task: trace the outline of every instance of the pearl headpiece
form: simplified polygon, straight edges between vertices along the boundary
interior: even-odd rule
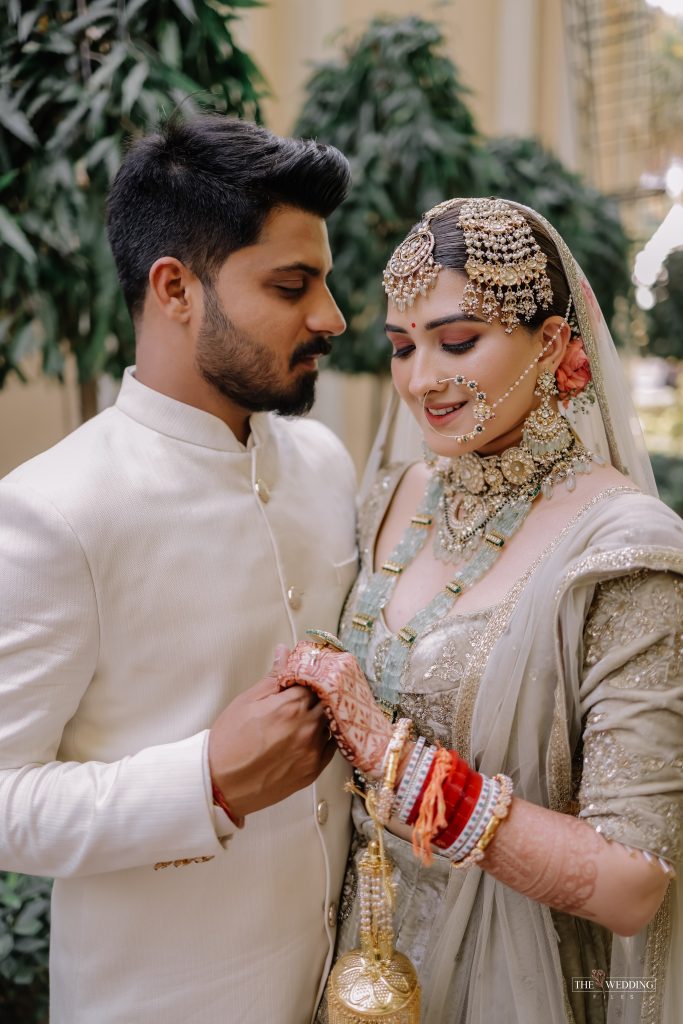
[[[463,232],[467,256],[465,268],[468,279],[461,304],[463,312],[472,316],[480,310],[488,323],[497,317],[508,334],[523,320],[531,320],[539,305],[547,309],[552,303],[552,288],[546,272],[547,258],[540,248],[524,215],[507,201],[495,198],[449,199],[425,213],[416,231],[410,234],[395,250],[384,272],[383,279],[385,292],[401,312],[413,304],[418,295],[425,295],[434,285],[442,266],[433,259],[435,240],[430,228],[432,220],[451,209],[460,207],[459,225]]]

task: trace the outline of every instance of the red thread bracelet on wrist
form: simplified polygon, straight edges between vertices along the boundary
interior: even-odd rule
[[[212,780],[212,792],[214,805],[222,809],[236,828],[241,829],[244,827],[245,821],[244,817],[237,816],[230,808],[217,785]]]

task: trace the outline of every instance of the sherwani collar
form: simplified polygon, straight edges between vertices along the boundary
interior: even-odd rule
[[[116,405],[118,410],[149,429],[176,439],[211,449],[244,455],[248,450],[264,446],[271,440],[270,413],[255,413],[250,416],[250,434],[246,444],[242,444],[222,420],[210,413],[172,398],[145,385],[136,379],[134,366],[125,370]]]

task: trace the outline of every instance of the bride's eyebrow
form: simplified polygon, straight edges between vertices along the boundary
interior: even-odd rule
[[[430,331],[447,324],[456,323],[486,323],[485,320],[475,315],[467,315],[460,313],[435,319],[426,323],[423,329]],[[385,332],[389,333],[408,334],[407,330],[399,326],[391,324],[387,322],[384,327]]]

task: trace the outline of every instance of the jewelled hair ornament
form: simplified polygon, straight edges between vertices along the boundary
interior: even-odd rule
[[[425,213],[416,231],[410,234],[394,251],[383,276],[385,292],[401,313],[413,304],[418,295],[425,295],[434,285],[442,265],[433,260],[434,236],[430,229],[434,219],[451,209],[460,208],[459,225],[463,232],[467,256],[465,269],[468,279],[461,305],[462,311],[471,316],[480,310],[489,323],[497,316],[508,334],[523,320],[531,320],[539,305],[547,309],[552,301],[552,289],[546,270],[547,259],[537,243],[523,214],[503,199],[479,198],[469,200],[455,199],[444,202]]]
[[[464,268],[468,278],[461,305],[463,313],[473,315],[480,309],[487,322],[492,322],[497,315],[508,334],[523,320],[530,321],[539,305],[545,309],[550,307],[553,298],[551,284],[546,272],[547,258],[540,248],[523,214],[503,200],[491,198],[466,201],[461,208],[459,224],[462,229],[468,257]]]

